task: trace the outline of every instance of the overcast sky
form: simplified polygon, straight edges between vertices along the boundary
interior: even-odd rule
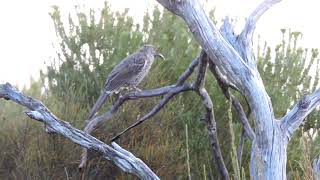
[[[49,14],[52,5],[56,5],[60,7],[64,17],[68,15],[75,5],[83,5],[87,8],[102,9],[104,0],[10,0],[0,2],[0,20],[1,24],[0,31],[0,83],[9,82],[13,84],[17,84],[21,87],[29,82],[30,77],[38,78],[39,70],[44,67],[44,62],[48,63],[54,54],[52,44],[55,40],[55,34]],[[320,4],[318,0],[284,0],[268,11],[259,21],[255,35],[260,34],[262,39],[274,44],[280,40],[280,28],[290,28],[295,31],[303,31],[303,40],[301,45],[305,47],[320,47],[320,27],[319,20],[320,14],[319,7]],[[227,15],[238,19],[240,28],[244,20],[251,12],[261,0],[209,0],[205,8],[216,7],[216,15],[219,20]],[[142,16],[146,9],[156,4],[155,0],[109,0],[112,10],[123,10],[125,7],[130,9],[129,14],[138,18]]]

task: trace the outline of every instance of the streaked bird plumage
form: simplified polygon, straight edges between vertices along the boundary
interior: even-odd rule
[[[162,55],[158,52],[157,48],[151,45],[145,45],[136,52],[130,55],[124,59],[117,65],[113,69],[109,74],[107,78],[105,83],[104,88],[100,96],[91,110],[88,117],[89,121],[102,106],[105,102],[111,93],[120,91],[121,89],[126,87],[131,88],[137,88],[136,86],[141,82],[148,73],[153,63],[156,56],[159,56],[164,59]]]

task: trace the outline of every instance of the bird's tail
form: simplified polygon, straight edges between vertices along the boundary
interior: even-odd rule
[[[110,94],[110,92],[109,92],[103,91],[105,92],[102,92],[100,96],[97,100],[93,107],[92,108],[90,112],[87,120],[91,120],[96,113],[98,111],[99,111],[102,106],[106,101],[108,98]]]

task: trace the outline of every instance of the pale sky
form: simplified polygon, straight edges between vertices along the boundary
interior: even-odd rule
[[[0,83],[9,82],[20,87],[28,84],[31,76],[35,78],[39,78],[39,70],[44,67],[44,62],[49,63],[50,59],[55,53],[52,47],[52,43],[55,43],[55,34],[51,19],[48,14],[52,5],[56,5],[60,7],[62,12],[65,17],[73,10],[75,5],[83,5],[87,8],[102,9],[104,0],[21,0],[11,0],[0,2],[0,20],[1,24],[0,33]],[[311,48],[312,47],[320,48],[320,26],[319,21],[320,13],[319,8],[320,2],[317,0],[284,0],[265,13],[258,23],[255,35],[260,34],[262,40],[265,40],[273,44],[280,41],[281,36],[280,31],[281,28],[289,28],[303,32],[303,37],[302,46]],[[219,20],[227,15],[232,18],[237,18],[239,22],[237,28],[241,28],[241,23],[252,11],[261,0],[208,0],[206,7],[216,7],[216,15]],[[155,0],[108,0],[112,10],[123,10],[125,7],[130,9],[129,14],[139,19],[143,14],[147,8],[157,4]]]

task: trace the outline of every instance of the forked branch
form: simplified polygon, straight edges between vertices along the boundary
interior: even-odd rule
[[[110,140],[113,141],[119,138],[122,134],[152,117],[175,95],[181,92],[187,91],[192,89],[192,85],[188,84],[184,85],[183,84],[186,80],[192,73],[199,62],[199,56],[193,60],[181,76],[177,80],[176,84],[160,88],[141,91],[139,92],[130,92],[124,95],[119,97],[118,99],[111,107],[107,112],[99,116],[94,117],[91,121],[88,122],[84,130],[85,132],[89,134],[98,127],[104,122],[112,118],[112,117],[117,111],[121,106],[122,104],[128,100],[132,100],[142,98],[153,97],[162,95],[166,95],[149,113],[140,119],[134,124],[125,130],[120,133],[115,137]],[[84,167],[86,163],[88,154],[87,149],[83,149],[79,166],[80,169]]]
[[[175,85],[171,86],[176,88],[174,88],[169,89],[169,91],[165,93],[167,94],[159,101],[159,103],[155,105],[151,111],[141,118],[139,119],[133,124],[121,132],[111,139],[111,141],[114,141],[118,139],[122,135],[131,129],[135,127],[154,116],[155,115],[176,95],[182,92],[183,92],[195,89],[193,84],[183,84],[192,73],[193,72],[195,67],[199,64],[200,59],[202,58],[202,54],[200,54],[200,56],[193,60],[188,67],[184,72],[178,79]]]
[[[246,22],[245,26],[241,34],[242,39],[246,39],[245,42],[251,45],[252,43],[252,38],[256,25],[257,22],[262,15],[271,7],[277,3],[281,1],[282,0],[263,0],[250,15],[247,19]]]
[[[113,141],[117,140],[120,136],[128,131],[133,128],[146,121],[158,113],[174,96],[182,92],[188,91],[193,89],[193,85],[191,84],[185,84],[172,89],[159,101],[159,103],[154,106],[152,110],[141,118],[139,119],[133,124],[127,128],[111,139],[111,141]]]
[[[173,96],[179,93],[187,90],[191,90],[197,92],[199,96],[200,96],[202,100],[206,110],[205,121],[206,122],[213,151],[213,155],[218,165],[219,171],[224,179],[229,179],[229,175],[222,156],[216,130],[216,124],[213,111],[213,104],[211,99],[209,95],[204,87],[205,81],[205,76],[207,69],[208,63],[207,54],[202,50],[200,54],[196,61],[192,62],[189,67],[177,81],[176,85],[182,89],[174,89],[170,90],[158,104],[154,106],[152,110],[147,114],[140,119],[135,123],[120,133],[111,140],[112,141],[116,140],[122,135],[131,129],[137,126],[150,118],[163,108],[164,105],[170,101]],[[183,84],[187,77],[191,75],[196,64],[198,64],[198,70],[196,79],[194,83],[190,84]]]
[[[155,173],[145,164],[141,160],[137,158],[129,152],[123,149],[115,143],[112,144],[114,148],[111,147],[92,136],[80,130],[73,127],[67,122],[63,121],[58,118],[53,114],[39,101],[23,94],[17,90],[12,87],[9,83],[5,84],[0,84],[0,98],[13,101],[23,106],[27,107],[31,111],[27,111],[26,114],[31,118],[38,121],[42,122],[54,132],[61,135],[79,145],[87,149],[94,151],[98,153],[106,159],[112,161],[113,163],[124,171],[133,174],[137,176],[141,179],[159,179]]]
[[[234,96],[230,93],[229,88],[232,87],[230,82],[222,76],[222,75],[214,64],[210,62],[210,64],[209,66],[212,73],[214,75],[218,82],[218,84],[224,95],[228,100],[230,99],[235,110],[237,114],[246,134],[249,138],[251,140],[253,140],[255,138],[255,134],[250,124],[242,106],[239,100]]]
[[[202,50],[200,57],[200,61],[199,63],[197,76],[195,84],[195,90],[200,97],[201,97],[203,104],[205,108],[205,117],[204,119],[207,125],[208,132],[211,145],[212,146],[213,156],[215,158],[218,168],[219,171],[222,176],[222,178],[226,180],[230,179],[229,176],[228,171],[225,165],[221,151],[217,133],[216,123],[213,108],[213,103],[207,91],[204,86],[205,84],[205,76],[207,71],[208,63],[208,58],[205,52],[203,51]]]

